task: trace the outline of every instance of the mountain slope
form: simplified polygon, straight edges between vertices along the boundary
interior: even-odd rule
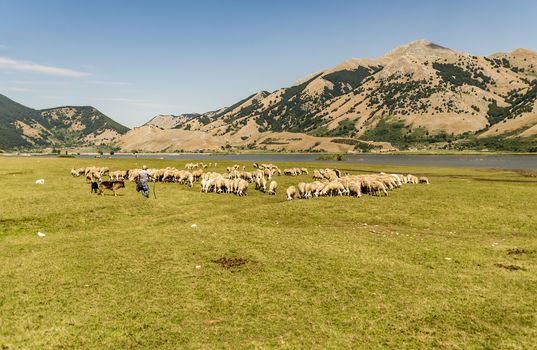
[[[39,112],[47,121],[50,129],[60,144],[73,145],[98,145],[111,143],[119,139],[121,135],[127,132],[128,128],[116,122],[99,111],[95,108],[90,106],[66,106],[42,110]]]
[[[418,40],[399,47],[378,58],[368,59],[352,59],[318,73],[292,86],[269,93],[264,91],[250,96],[228,108],[189,117],[182,116],[174,119],[173,128],[185,131],[200,131],[214,137],[225,136],[232,146],[245,147],[259,141],[261,136],[269,137],[267,133],[291,132],[320,137],[336,137],[350,139],[344,142],[369,141],[387,141],[402,149],[415,144],[492,137],[503,139],[532,137],[537,134],[536,94],[537,90],[537,53],[521,48],[509,53],[500,53],[485,57],[455,51],[424,40]],[[181,149],[179,140],[174,145]]]
[[[38,111],[24,106],[11,100],[5,96],[0,94],[0,149],[22,148],[32,146],[43,146],[47,144],[47,138],[51,136],[46,127],[47,122]]]
[[[47,147],[72,147],[107,144],[118,140],[122,134],[126,133],[129,129],[111,119],[92,107],[80,107],[70,106],[47,109],[39,111],[24,106],[0,94],[0,149],[37,149]]]

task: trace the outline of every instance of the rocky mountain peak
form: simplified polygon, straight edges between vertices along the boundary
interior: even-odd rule
[[[440,56],[452,53],[454,53],[454,51],[448,48],[443,47],[428,40],[420,39],[421,40],[416,40],[400,46],[392,50],[382,57],[395,58],[405,56]]]

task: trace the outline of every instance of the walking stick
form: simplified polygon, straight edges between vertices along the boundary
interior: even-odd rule
[[[156,194],[156,181],[155,179],[153,189],[154,199],[157,199]]]

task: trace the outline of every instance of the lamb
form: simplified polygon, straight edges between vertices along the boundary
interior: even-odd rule
[[[288,200],[293,200],[291,199],[295,198],[297,190],[296,190],[295,186],[289,186],[286,191],[287,199]]]
[[[272,180],[270,183],[269,187],[269,191],[268,193],[272,195],[274,195],[276,194],[276,190],[278,185],[276,181]]]

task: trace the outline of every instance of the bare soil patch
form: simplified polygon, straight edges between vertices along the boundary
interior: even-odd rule
[[[527,254],[531,254],[535,252],[534,250],[530,250],[522,248],[513,248],[507,250],[507,255],[518,255]]]
[[[250,260],[238,257],[233,258],[221,257],[221,258],[211,261],[218,264],[225,269],[229,270],[238,268],[248,263],[249,261]]]
[[[526,271],[527,269],[521,266],[510,264],[496,263],[494,265],[500,268],[503,268],[510,271],[517,271],[519,270]]]

